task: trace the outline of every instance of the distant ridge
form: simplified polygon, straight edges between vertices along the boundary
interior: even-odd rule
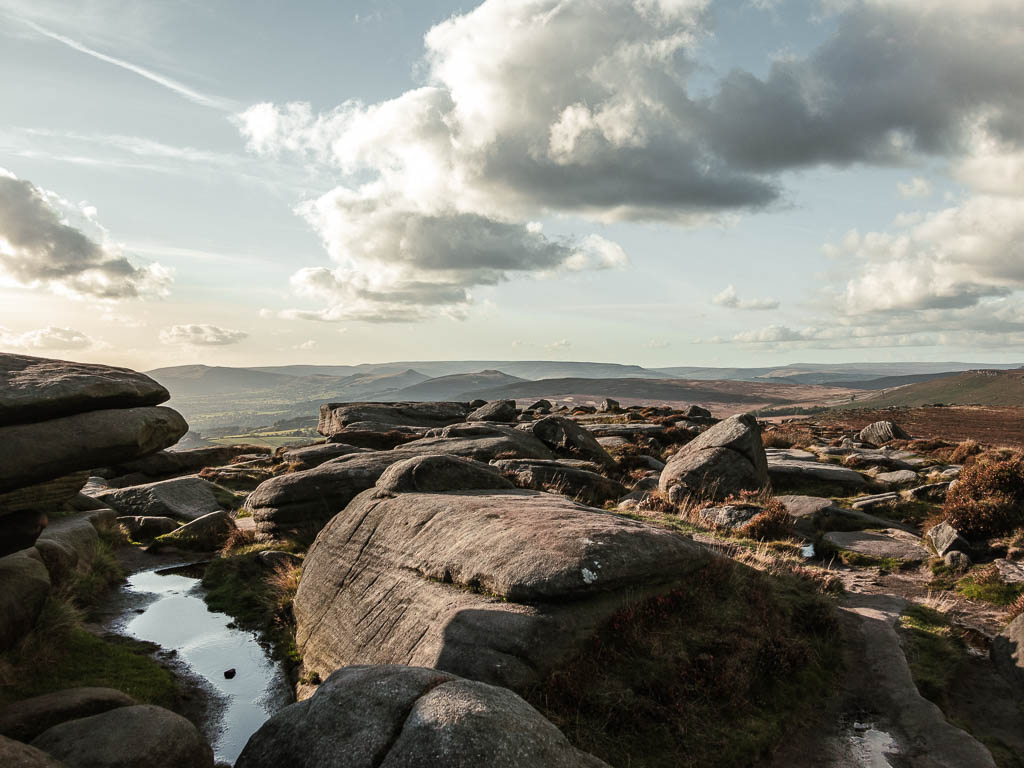
[[[859,399],[842,407],[882,408],[892,406],[917,406],[937,404],[956,405],[1024,406],[1024,367],[1012,370],[1002,370],[986,369],[969,371],[909,384],[884,391],[875,396]]]

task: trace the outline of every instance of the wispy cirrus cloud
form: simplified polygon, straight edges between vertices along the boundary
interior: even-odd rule
[[[142,66],[102,52],[88,46],[72,38],[53,31],[27,18],[20,18],[21,22],[39,35],[59,43],[88,56],[130,72],[173,92],[182,97],[198,105],[226,112],[230,112],[237,108],[236,104],[227,99],[207,94],[192,88],[172,78]]]

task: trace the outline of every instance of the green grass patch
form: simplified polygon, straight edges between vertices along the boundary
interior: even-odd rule
[[[916,685],[921,695],[943,708],[967,652],[963,642],[953,633],[952,628],[944,615],[933,609],[920,605],[912,605],[900,616],[899,629],[905,654]]]
[[[832,690],[840,662],[838,632],[832,604],[794,577],[767,575],[720,557],[687,579],[687,586],[662,596],[630,602],[607,621],[579,654],[525,695],[528,700],[554,722],[576,746],[614,765],[646,768],[749,765],[772,752],[793,724],[811,716]]]
[[[1007,606],[1015,602],[1020,595],[1024,594],[1024,584],[1007,584],[995,579],[989,579],[983,576],[976,577],[970,575],[957,582],[956,589],[959,593],[970,599],[981,601],[1000,606]]]
[[[255,552],[239,554],[235,553],[212,560],[206,567],[202,581],[205,591],[204,598],[210,609],[230,615],[239,626],[258,632],[262,641],[268,645],[275,659],[295,663],[301,661],[295,643],[295,628],[291,605],[302,568],[270,570],[261,565]],[[266,546],[260,545],[259,550],[265,550]]]
[[[172,672],[148,655],[158,649],[154,645],[115,635],[96,636],[82,628],[77,610],[66,599],[52,596],[48,599],[36,628],[13,649],[0,656],[0,705],[66,688],[86,686],[110,687],[120,690],[141,702],[174,708],[179,695],[178,685]]]

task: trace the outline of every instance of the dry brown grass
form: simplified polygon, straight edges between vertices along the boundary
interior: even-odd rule
[[[1024,613],[1024,594],[1021,594],[1010,607],[1008,611],[1007,618],[1008,623],[1012,621]]]

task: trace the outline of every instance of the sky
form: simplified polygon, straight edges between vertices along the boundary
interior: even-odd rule
[[[796,362],[917,361],[1024,362],[1024,0],[547,0],[302,2],[158,0],[0,0],[0,351],[130,366],[328,364],[437,359],[573,359],[647,365],[762,366]]]

